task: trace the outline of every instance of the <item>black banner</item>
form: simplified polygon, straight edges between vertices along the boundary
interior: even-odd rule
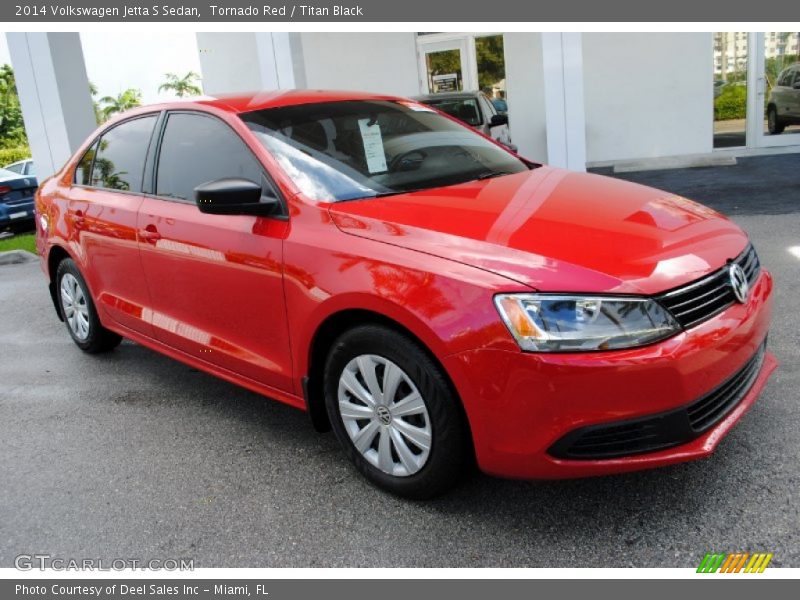
[[[732,0],[724,2],[698,2],[694,0],[673,0],[666,2],[635,0],[568,0],[559,2],[507,0],[457,0],[433,2],[429,0],[309,0],[302,3],[275,2],[254,0],[212,0],[208,2],[193,0],[171,0],[167,2],[132,0],[48,0],[12,1],[0,4],[0,18],[9,23],[38,22],[147,22],[161,21],[186,22],[291,22],[295,23],[326,22],[376,23],[381,22],[466,22],[479,23],[512,22],[693,22],[789,20],[797,18],[800,13],[796,0],[763,0],[759,2]]]

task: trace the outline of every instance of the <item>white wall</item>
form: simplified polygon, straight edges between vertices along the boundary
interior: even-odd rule
[[[256,39],[254,33],[208,33],[198,32],[196,35],[203,82],[204,92],[209,95],[224,93],[236,93],[256,91],[262,88],[259,58]]]
[[[507,97],[509,106],[509,115],[512,140],[517,146],[521,155],[535,161],[547,162],[547,143],[545,109],[544,80],[542,61],[542,52],[541,35],[537,33],[504,33],[504,49],[506,68]]]
[[[419,77],[417,65],[417,53],[414,33],[302,33],[302,58],[304,62],[305,84],[310,89],[334,89],[372,92],[410,96],[419,94]]]
[[[712,86],[713,64],[711,33],[585,33],[583,37],[583,61],[587,143],[587,159],[590,163],[597,162],[711,152],[713,131],[713,91]]]
[[[96,126],[79,33],[34,33],[10,32],[6,34],[26,131],[39,182],[59,170]]]

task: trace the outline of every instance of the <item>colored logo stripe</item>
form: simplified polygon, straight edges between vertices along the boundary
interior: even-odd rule
[[[744,573],[763,573],[773,557],[773,553],[736,553],[732,554],[716,553],[707,553],[698,567],[696,572],[701,573],[740,573],[744,567]]]

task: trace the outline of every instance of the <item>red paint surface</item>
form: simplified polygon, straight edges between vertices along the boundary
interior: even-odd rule
[[[499,292],[530,291],[654,294],[692,281],[719,268],[745,248],[748,238],[736,225],[714,211],[668,193],[613,179],[543,167],[525,173],[381,199],[326,204],[305,199],[238,118],[239,112],[289,104],[384,97],[337,92],[284,92],[144,107],[129,114],[175,109],[204,111],[223,119],[243,138],[277,183],[288,203],[289,219],[202,215],[195,206],[136,194],[123,194],[72,185],[73,171],[84,149],[39,188],[36,210],[50,222],[46,233],[38,223],[38,246],[46,274],[48,256],[56,245],[68,252],[85,275],[105,326],[145,345],[255,391],[303,409],[301,380],[309,371],[310,348],[316,332],[327,319],[350,309],[375,312],[409,330],[437,357],[454,384],[466,410],[480,467],[493,474],[524,478],[584,476],[659,466],[707,456],[756,398],[776,364],[769,353],[754,387],[732,413],[700,438],[678,448],[627,458],[599,461],[558,461],[544,452],[555,440],[576,427],[654,413],[693,402],[737,371],[765,339],[770,323],[772,278],[764,269],[746,304],[733,306],[705,323],[657,344],[632,350],[584,354],[528,354],[521,352],[499,317],[491,299]]]

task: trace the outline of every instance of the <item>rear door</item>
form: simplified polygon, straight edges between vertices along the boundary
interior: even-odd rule
[[[147,335],[153,335],[145,310],[149,302],[137,244],[136,227],[138,211],[143,199],[142,186],[146,157],[158,117],[156,113],[133,118],[116,125],[105,131],[85,153],[78,164],[68,196],[66,219],[72,230],[72,237],[77,239],[85,274],[93,295],[101,311],[122,326]]]
[[[201,184],[223,178],[243,178],[270,185],[262,166],[236,132],[222,120],[204,113],[183,111],[169,113],[163,128],[155,169],[153,194],[146,197],[140,211],[138,226],[141,239],[142,261],[152,300],[152,322],[156,337],[166,344],[188,354],[278,389],[292,391],[292,374],[282,275],[283,240],[289,229],[288,219],[235,215],[213,215],[201,213],[194,202],[194,188]]]
[[[786,95],[789,99],[789,109],[793,118],[800,119],[800,68],[795,68],[793,80],[790,84],[786,92]]]

